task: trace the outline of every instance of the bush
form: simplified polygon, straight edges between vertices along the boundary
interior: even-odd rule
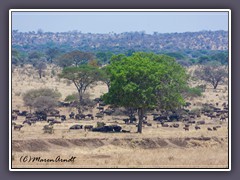
[[[97,122],[97,128],[98,128],[102,127],[106,125],[104,122]]]
[[[73,94],[67,96],[64,100],[64,101],[69,102],[78,101],[79,97],[78,99],[78,94],[77,93],[73,93]]]
[[[57,101],[61,96],[60,92],[59,92],[56,90],[54,90],[46,88],[39,88],[41,89],[31,90],[27,91],[23,96],[24,103],[25,105],[31,107],[29,108],[34,108],[39,111],[45,110],[49,110],[53,108],[57,105]]]
[[[185,90],[185,95],[188,97],[197,97],[202,96],[203,89],[201,87],[197,86],[197,87],[190,88],[190,87]]]

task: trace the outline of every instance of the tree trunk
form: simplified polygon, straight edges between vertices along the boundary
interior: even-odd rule
[[[80,115],[82,113],[81,109],[82,101],[82,94],[79,90],[78,94],[79,92],[79,99],[78,112]]]
[[[218,83],[217,81],[215,85],[214,83],[214,89],[216,89],[218,85]]]
[[[143,108],[139,108],[138,110],[138,114],[139,118],[138,128],[137,132],[140,133],[142,133],[142,128],[143,116],[144,112]]]

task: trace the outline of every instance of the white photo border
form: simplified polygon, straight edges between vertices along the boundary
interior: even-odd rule
[[[10,9],[9,12],[9,171],[141,171],[199,171],[231,171],[231,9]],[[229,76],[228,83],[228,102],[229,106],[228,129],[228,168],[133,168],[135,169],[129,168],[71,168],[12,168],[12,130],[11,125],[12,119],[11,121],[12,103],[12,75],[11,71],[12,65],[11,57],[12,43],[12,12],[228,12],[228,51],[229,57],[228,62],[228,72]]]

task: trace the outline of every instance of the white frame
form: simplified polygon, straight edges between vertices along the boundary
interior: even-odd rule
[[[10,9],[9,12],[9,171],[231,171],[231,10],[229,9]],[[139,11],[146,12],[156,11],[161,12],[170,12],[168,11],[177,12],[228,12],[228,17],[229,47],[229,81],[229,87],[228,91],[229,97],[228,96],[229,105],[229,129],[228,133],[229,137],[229,145],[228,149],[229,153],[229,169],[201,169],[193,168],[185,169],[187,168],[177,169],[160,169],[162,168],[157,169],[153,168],[154,169],[129,169],[131,168],[124,169],[118,168],[120,169],[111,168],[113,169],[100,169],[96,168],[92,169],[68,168],[69,169],[60,168],[62,169],[50,168],[29,169],[13,168],[11,167],[12,163],[12,141],[11,136],[12,132],[11,123],[12,98],[12,78],[11,69],[12,65],[11,63],[12,35],[12,12],[23,12],[23,11],[27,12],[34,11],[43,12],[47,11],[56,12],[85,12],[91,11],[100,12],[116,11],[123,12],[135,12]]]

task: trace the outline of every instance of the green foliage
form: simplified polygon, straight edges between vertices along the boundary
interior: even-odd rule
[[[107,64],[111,61],[110,60],[113,55],[113,53],[111,52],[97,52],[96,55],[97,60],[102,64]]]
[[[70,66],[75,65],[76,67],[80,65],[87,64],[89,61],[94,59],[94,57],[92,53],[84,52],[76,50],[65,54],[64,54],[55,60],[55,63],[61,67],[66,67]]]
[[[186,78],[187,78],[185,70],[172,58],[166,55],[157,55],[152,53],[148,53],[138,52],[140,53],[135,53],[131,56],[127,57],[123,55],[113,56],[111,63],[109,66],[110,72],[110,80],[111,80],[109,92],[103,96],[104,100],[108,103],[125,107],[144,108],[142,109],[152,108],[158,106],[162,108],[170,109],[178,106],[184,103],[184,101],[180,93],[182,88],[186,86]]]
[[[79,99],[78,94],[74,93],[74,94],[69,95],[63,100],[67,102],[77,101]]]
[[[98,128],[102,127],[106,125],[104,122],[97,122],[97,128]]]
[[[47,60],[51,63],[52,63],[54,58],[55,58],[60,54],[60,50],[59,49],[55,47],[56,48],[48,48],[45,54],[46,54],[47,58]]]
[[[88,65],[80,65],[82,66],[74,67],[68,67],[64,68],[61,74],[59,74],[59,77],[62,78],[72,81],[77,89],[79,97],[79,103],[78,110],[80,114],[82,110],[81,107],[83,106],[84,102],[84,98],[83,96],[87,88],[95,83],[95,82],[100,80],[101,75],[101,71],[96,67]]]
[[[176,59],[177,60],[182,60],[187,58],[181,53],[179,52],[170,52],[165,54]]]
[[[192,87],[194,88],[187,87],[185,91],[185,96],[188,97],[198,97],[202,95],[203,89],[199,87]]]
[[[172,109],[177,108],[184,104],[184,100],[181,93],[184,88],[185,90],[187,83],[186,85],[187,76],[184,68],[176,62],[173,58],[166,55],[158,55],[151,53],[138,52],[128,57],[124,55],[112,56],[111,63],[108,67],[110,78],[110,85],[109,92],[103,95],[103,98],[106,103],[127,108],[134,108],[138,110],[139,121],[138,124],[138,132],[141,133],[142,131],[142,124],[144,112],[148,109],[155,108],[168,109]]]

